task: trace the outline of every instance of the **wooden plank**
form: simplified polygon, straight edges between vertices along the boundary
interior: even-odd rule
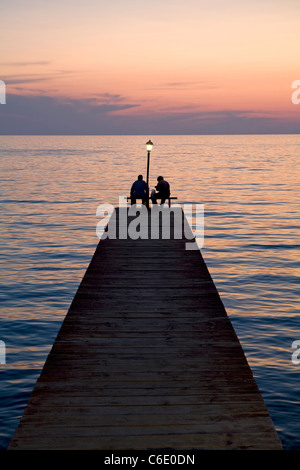
[[[137,436],[107,436],[86,437],[83,429],[82,435],[76,438],[66,435],[61,438],[49,437],[34,439],[30,437],[16,437],[13,444],[9,449],[35,450],[38,448],[49,450],[97,450],[101,449],[110,450],[120,450],[120,440],[122,443],[121,450],[150,450],[169,449],[184,450],[188,449],[205,450],[266,450],[278,450],[278,445],[274,444],[274,437],[270,431],[250,433],[200,433],[196,434],[186,433],[183,440],[183,435],[177,432],[174,434],[170,433],[164,436],[156,435],[151,436],[142,434]]]
[[[152,240],[108,239],[100,241],[72,302],[8,449],[138,449],[161,448],[184,449],[281,449],[281,444],[238,339],[200,252],[185,249],[186,238],[180,240],[172,238],[168,240]]]

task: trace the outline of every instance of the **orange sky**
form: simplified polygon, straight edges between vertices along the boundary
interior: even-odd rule
[[[147,5],[137,0],[115,0],[111,2],[95,0],[79,1],[64,0],[48,2],[39,0],[11,0],[3,3],[4,26],[2,32],[1,70],[0,77],[7,84],[7,93],[77,99],[93,99],[95,103],[117,107],[112,113],[141,116],[147,113],[185,113],[225,111],[240,111],[261,116],[275,115],[281,118],[299,121],[300,109],[291,103],[291,83],[300,77],[297,46],[300,38],[300,2],[293,0],[267,0],[243,2],[236,0],[186,1],[154,0]],[[130,103],[128,107],[120,105]]]

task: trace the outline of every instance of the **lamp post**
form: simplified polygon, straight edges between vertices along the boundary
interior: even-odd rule
[[[150,153],[152,149],[153,145],[152,141],[150,140],[146,143],[147,153],[147,178],[146,183],[147,181],[148,191],[149,189],[149,173],[150,157]]]
[[[147,206],[149,209],[149,175],[150,157],[150,153],[152,149],[153,145],[152,141],[150,140],[146,143],[147,153],[147,179],[146,181],[148,189],[147,202]]]

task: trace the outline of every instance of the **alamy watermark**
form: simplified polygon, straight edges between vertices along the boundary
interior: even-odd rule
[[[298,105],[300,102],[300,80],[295,80],[294,82],[293,80],[292,87],[293,89],[296,88],[296,91],[293,92],[291,97],[292,101],[293,104]]]
[[[5,82],[1,80],[0,81],[0,104],[6,104],[6,89]]]
[[[292,342],[291,348],[296,350],[293,352],[291,357],[293,364],[297,365],[300,364],[300,357],[299,359],[300,353],[300,340],[296,340]]]
[[[133,240],[142,239],[179,239],[184,239],[187,241],[185,246],[186,250],[195,250],[203,247],[204,241],[204,204],[198,204],[186,203],[181,206],[176,204],[169,208],[166,203],[160,206],[156,204],[153,205],[150,213],[145,205],[141,204],[134,204],[127,208],[127,197],[119,196],[119,209],[117,214],[113,205],[104,203],[99,205],[96,211],[96,216],[101,218],[96,227],[96,233],[99,239],[129,239]],[[173,214],[172,223],[171,220],[171,214]]]
[[[6,364],[6,346],[4,342],[5,341],[0,340],[0,364]]]

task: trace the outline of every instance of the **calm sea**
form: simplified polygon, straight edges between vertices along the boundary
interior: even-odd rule
[[[150,182],[153,188],[160,173],[168,180],[179,204],[191,202],[205,204],[205,240],[202,253],[228,312],[285,449],[300,449],[300,365],[292,361],[292,341],[300,340],[299,307],[299,169],[300,135],[260,135],[254,136],[0,136],[1,194],[1,289],[0,338],[6,345],[6,364],[0,365],[0,448],[6,448],[23,412],[30,394],[78,286],[99,241],[96,234],[96,209],[100,203],[118,204],[118,197],[126,194],[139,173],[146,173],[146,141],[151,137],[155,145],[151,153]]]

